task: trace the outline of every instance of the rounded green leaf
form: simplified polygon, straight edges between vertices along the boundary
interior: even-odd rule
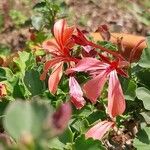
[[[139,131],[136,138],[134,140],[134,146],[135,146],[137,150],[149,150],[150,148],[150,128],[149,127],[145,127],[145,128]]]
[[[14,138],[17,140],[25,134],[30,134],[35,138],[40,138],[40,136],[43,132],[43,127],[50,113],[50,111],[45,103],[42,103],[38,101],[26,102],[18,100],[10,104],[6,110],[5,115],[3,122],[5,130]]]
[[[31,113],[31,105],[30,107],[29,103],[22,102],[20,101],[16,101],[16,102],[9,105],[5,113],[6,117],[5,115],[4,122],[4,127],[5,129],[13,138],[18,139],[19,139],[20,136],[26,133],[30,133],[31,131],[31,125],[32,119],[30,115]]]

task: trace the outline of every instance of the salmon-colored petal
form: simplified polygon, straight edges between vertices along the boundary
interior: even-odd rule
[[[42,43],[42,48],[51,53],[55,53],[58,54],[62,51],[60,51],[60,47],[54,39],[50,40],[47,40]]]
[[[59,46],[60,45],[62,48],[63,44],[63,34],[67,24],[66,25],[66,21],[63,19],[61,19],[57,21],[54,25],[54,35],[56,40]]]
[[[44,67],[44,71],[47,71],[56,64],[64,60],[66,58],[61,57],[57,57],[55,58],[50,60],[45,63]]]
[[[40,80],[45,80],[47,72],[50,71],[48,70],[52,68],[50,67],[52,67],[58,63],[66,59],[61,57],[57,57],[55,58],[50,60],[46,62],[44,66],[44,70],[42,74],[40,76]]]
[[[73,33],[74,29],[74,27],[67,27],[64,32],[63,35],[63,43],[66,45],[68,41],[68,39],[70,39]]]
[[[85,104],[85,101],[83,97],[83,93],[80,86],[74,77],[70,77],[69,80],[69,84],[70,92],[69,90],[70,95],[70,99],[73,104],[74,104],[77,109],[81,109]]]
[[[98,74],[100,75],[98,75],[92,79],[88,81],[86,81],[88,82],[84,84],[83,89],[85,93],[87,98],[93,103],[96,103],[96,101],[99,96],[100,95],[104,85],[107,79],[107,74],[106,70],[102,71]]]
[[[89,45],[89,42],[86,38],[83,32],[81,31],[77,28],[76,31],[77,31],[77,35],[73,35],[72,37],[75,43],[79,45],[85,46]]]
[[[72,96],[71,95],[70,100],[76,108],[77,109],[81,109],[85,104],[86,103],[83,97],[79,96],[80,97],[76,96]]]
[[[63,67],[63,63],[60,63],[56,65],[53,69],[53,71],[50,76],[48,82],[49,91],[53,94],[55,94],[56,93],[59,82],[62,76],[63,70],[62,72]]]
[[[85,57],[87,58],[84,58],[77,63],[76,67],[68,69],[67,72],[67,73],[71,73],[75,71],[81,72],[82,71],[91,71],[96,70],[94,71],[98,70],[102,70],[108,68],[109,65],[98,60],[94,58],[89,57]]]
[[[121,86],[120,82],[117,75],[117,73],[114,69],[114,71],[111,71],[110,74],[109,82],[108,93],[108,113],[112,118],[122,114],[125,110],[126,107],[125,100]]]
[[[109,129],[113,127],[114,126],[114,122],[105,121],[101,121],[103,122],[100,122],[94,126],[89,130],[87,132],[85,135],[86,138],[92,138],[96,140],[97,138],[98,140],[103,138],[103,137]]]

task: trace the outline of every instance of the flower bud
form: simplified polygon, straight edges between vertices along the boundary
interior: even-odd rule
[[[7,95],[6,86],[6,85],[0,82],[0,98],[1,98]]]

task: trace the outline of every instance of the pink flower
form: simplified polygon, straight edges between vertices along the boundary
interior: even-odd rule
[[[94,58],[83,58],[82,60],[78,62],[75,68],[72,68],[66,71],[69,73],[76,71],[80,72],[81,71],[90,72],[92,79],[88,81],[84,84],[83,89],[85,93],[87,98],[93,103],[96,103],[98,97],[100,96],[104,86],[107,80],[109,79],[108,96],[108,113],[112,118],[122,114],[124,112],[125,108],[125,101],[123,93],[121,87],[120,82],[117,76],[117,72],[118,73],[124,76],[128,76],[127,75],[123,70],[124,69],[118,67],[124,66],[124,63],[116,61],[108,63],[105,63]]]
[[[83,93],[80,86],[74,77],[70,77],[69,80],[70,93],[69,91],[70,95],[70,99],[73,104],[74,104],[77,109],[81,109],[85,104],[85,101],[83,97]]]
[[[102,139],[102,138],[106,133],[111,128],[114,126],[114,122],[107,121],[103,121],[98,123],[97,124],[88,130],[85,135],[86,138],[90,138],[90,137],[96,140],[97,139],[98,140]]]
[[[77,59],[71,57],[69,52],[74,44],[74,43],[71,38],[72,35],[74,30],[74,27],[68,27],[66,21],[62,19],[62,20],[57,21],[54,25],[54,29],[53,30],[55,39],[43,41],[43,47],[46,51],[52,55],[52,59],[48,60],[45,64],[44,69],[43,68],[44,72],[41,75],[40,79],[43,80],[45,79],[47,71],[48,72],[52,67],[52,73],[50,76],[48,81],[49,91],[54,94],[57,90],[57,87],[62,76],[63,70],[63,66],[64,62],[68,62],[72,61],[76,63]]]

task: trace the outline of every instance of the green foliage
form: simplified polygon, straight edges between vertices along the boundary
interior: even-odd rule
[[[150,110],[150,100],[149,102],[150,98],[150,91],[147,89],[143,87],[140,87],[136,89],[136,95],[138,98],[138,99],[142,100],[145,108],[149,110]]]
[[[4,23],[4,18],[2,14],[0,12],[0,32],[3,27]]]
[[[53,138],[55,139],[50,140],[48,144],[48,147],[52,150],[64,150],[65,146],[66,145],[61,142],[60,141],[58,138]]]
[[[98,41],[97,44],[104,46],[106,48],[110,49],[114,51],[117,51],[117,46],[114,44],[108,41]]]
[[[19,73],[22,73],[20,74],[25,75],[25,71],[31,69],[32,69],[35,64],[35,59],[34,55],[30,52],[22,51],[24,52],[18,52],[19,57],[15,59],[13,59],[13,60],[17,67],[19,71]]]
[[[44,23],[43,17],[41,16],[32,16],[31,18],[33,27],[37,30],[39,30],[43,27]]]
[[[33,27],[37,30],[41,30],[42,29],[45,27],[49,29],[50,27],[51,29],[54,24],[56,18],[61,17],[59,13],[64,11],[60,11],[63,7],[63,2],[61,1],[55,0],[57,1],[49,0],[41,0],[39,3],[35,4],[34,8],[33,6],[34,14],[31,18],[32,23]],[[62,7],[60,7],[61,5]]]
[[[10,10],[9,15],[11,18],[14,24],[18,27],[24,24],[27,19],[28,18],[19,11],[15,10]]]
[[[149,79],[150,75],[150,69],[147,69],[143,68],[145,69],[141,68],[141,70],[136,73],[136,75],[138,79],[140,84],[144,85],[146,88],[150,89],[149,85],[150,81],[150,77]]]
[[[146,112],[142,112],[141,114],[144,118],[146,123],[149,125],[150,123],[150,111],[144,111]]]
[[[103,147],[101,142],[97,140],[94,140],[90,138],[91,139],[85,139],[84,135],[82,135],[76,139],[74,147],[75,150],[79,150],[83,149],[90,150],[105,150],[105,148]]]
[[[0,45],[0,56],[8,56],[9,55],[11,51],[9,47],[7,45],[1,44]]]
[[[149,26],[150,25],[150,21],[148,20],[150,20],[150,16],[147,10],[148,9],[148,7],[147,8],[146,10],[146,7],[145,8],[145,9],[141,7],[140,6],[140,5],[135,4],[137,3],[132,3],[129,7],[129,9],[139,22],[141,22],[146,25]],[[145,6],[147,6],[149,5],[147,5],[148,3],[146,1],[146,0],[141,3],[146,4]]]
[[[40,0],[33,8],[34,13],[31,17],[31,22],[34,28],[33,33],[35,38],[27,42],[26,49],[18,52],[15,55],[6,67],[0,67],[0,82],[6,85],[7,96],[0,98],[0,124],[9,135],[15,142],[10,145],[11,149],[22,150],[44,150],[48,149],[55,150],[101,150],[105,149],[104,145],[104,141],[90,139],[86,139],[84,135],[91,126],[102,120],[115,121],[115,124],[118,128],[118,132],[123,124],[122,123],[129,119],[137,120],[141,126],[141,120],[148,125],[150,124],[150,80],[149,75],[150,77],[150,43],[148,38],[148,48],[144,49],[141,60],[127,69],[124,70],[129,73],[129,78],[119,77],[123,90],[126,101],[126,110],[122,116],[118,116],[112,119],[108,115],[107,104],[108,86],[107,82],[102,93],[96,104],[91,104],[91,103],[84,92],[84,97],[87,104],[80,110],[72,106],[72,117],[68,124],[67,129],[60,132],[59,122],[60,120],[61,125],[67,120],[63,120],[63,111],[60,111],[57,115],[53,113],[52,108],[56,110],[58,108],[65,102],[70,101],[69,90],[69,75],[65,73],[67,66],[71,67],[73,64],[65,63],[64,68],[64,73],[58,86],[57,92],[54,94],[50,93],[48,89],[48,78],[51,73],[51,70],[47,72],[46,80],[41,82],[40,77],[42,71],[46,71],[43,68],[45,61],[53,57],[47,57],[47,51],[45,52],[42,47],[42,42],[53,36],[44,29],[52,29],[53,26],[56,19],[64,17],[65,13],[61,13],[62,9],[66,11],[66,5],[60,0]],[[150,133],[150,127],[145,127],[138,133],[134,141],[135,148],[140,149],[149,149],[150,139],[149,135]],[[10,13],[11,18],[16,26],[23,25],[27,19],[21,12],[15,10],[11,10]],[[84,72],[70,74],[77,77],[76,78],[81,86],[91,78],[88,72]],[[110,42],[104,41],[102,42],[98,42],[96,43],[117,53],[117,46]],[[4,45],[0,45],[0,57],[8,59],[7,58],[10,54],[10,48]],[[73,51],[71,57],[82,59],[81,52],[82,46],[77,46]],[[114,60],[114,58],[110,56],[110,61]],[[36,100],[35,96],[41,96]],[[114,134],[119,134],[114,130]],[[107,134],[105,138],[109,138]],[[58,127],[55,126],[58,122]],[[56,122],[54,119],[56,115]],[[29,4],[26,0],[25,3]],[[3,119],[3,125],[1,122]]]
[[[136,96],[135,89],[136,91],[137,86],[135,81],[130,79],[126,79],[124,78],[122,82],[122,86],[124,91],[125,98],[128,100],[134,100]]]
[[[40,79],[40,75],[38,71],[34,70],[30,70],[26,72],[25,75],[24,80],[25,84],[32,95],[33,96],[42,94],[42,93],[44,90],[44,85],[42,81]]]
[[[149,60],[150,56],[150,48],[145,48],[143,52],[140,60],[138,64],[142,67],[145,68],[150,68],[150,58]]]
[[[141,150],[141,149],[145,150],[149,150],[150,148],[150,128],[148,127],[146,127],[142,129],[138,132],[136,139],[134,141],[134,146],[135,146],[137,150]]]

